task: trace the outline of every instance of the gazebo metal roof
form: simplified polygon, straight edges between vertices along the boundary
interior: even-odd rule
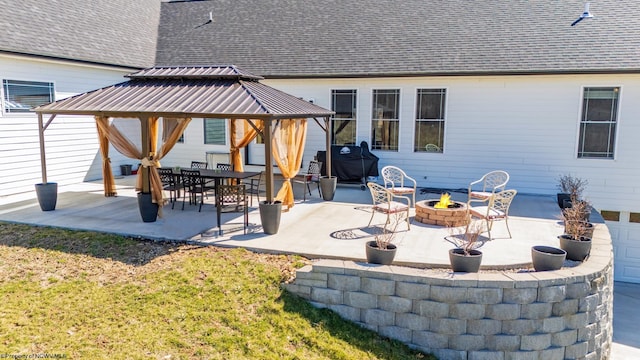
[[[211,66],[209,67],[157,67],[147,69],[128,75],[131,80],[67,98],[37,107],[35,111],[39,113],[56,114],[95,115],[125,117],[146,114],[157,116],[265,119],[330,117],[333,112],[259,82],[260,78],[234,66]]]
[[[42,173],[43,182],[47,183],[44,147],[44,131],[58,114],[103,116],[125,118],[172,117],[176,118],[197,117],[257,120],[265,120],[265,128],[263,132],[265,139],[265,164],[271,164],[270,128],[272,120],[313,118],[326,131],[326,147],[330,147],[331,125],[329,119],[334,112],[313,104],[302,99],[263,84],[258,81],[262,78],[232,65],[217,66],[171,67],[157,67],[146,69],[127,75],[130,80],[60,100],[35,108],[39,121]],[[271,201],[273,197],[273,174],[272,166],[266,166],[267,200]],[[50,119],[43,125],[43,114],[52,114]],[[330,169],[329,151],[327,151],[327,168]],[[324,127],[317,119],[324,118]],[[143,132],[142,139],[149,135]]]

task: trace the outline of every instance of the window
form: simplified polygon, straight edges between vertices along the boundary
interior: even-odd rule
[[[357,90],[332,90],[332,110],[336,113],[332,119],[332,144],[341,146],[348,145],[355,145],[356,141],[356,102]]]
[[[620,213],[619,211],[615,211],[601,210],[600,212],[604,220],[611,221],[620,221]]]
[[[372,149],[383,150],[398,150],[399,129],[399,90],[373,90],[372,113]]]
[[[5,113],[28,113],[31,109],[41,105],[49,103],[54,101],[54,94],[53,83],[12,80],[3,80],[4,99],[4,109]]]
[[[214,119],[204,118],[204,144],[221,145],[226,145],[226,130],[225,132],[226,119]]]
[[[440,153],[443,151],[444,133],[445,111],[446,89],[417,89],[416,112],[415,129],[414,152],[436,152]]]
[[[618,102],[620,87],[610,87],[608,88],[585,88],[584,92],[580,130],[578,154],[578,158],[613,158],[618,107]]]

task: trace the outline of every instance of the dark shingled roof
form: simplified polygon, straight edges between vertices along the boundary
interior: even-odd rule
[[[233,63],[254,73],[267,77],[312,77],[501,74],[636,72],[640,71],[640,1],[600,0],[591,2],[591,12],[596,16],[573,27],[569,25],[583,12],[585,0],[486,0],[480,1],[458,0],[334,0],[312,1],[272,0],[214,0],[162,3],[155,65],[192,65]],[[208,24],[209,12],[213,12],[213,21]]]
[[[161,1],[159,0],[0,0],[0,7],[2,14],[0,18],[0,52],[34,55],[102,64],[139,68],[153,66]]]

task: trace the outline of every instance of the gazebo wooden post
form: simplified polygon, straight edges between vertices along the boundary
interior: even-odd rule
[[[272,119],[270,118],[264,120],[264,126],[263,133],[265,153],[265,173],[266,179],[265,183],[266,189],[266,199],[267,203],[272,203],[274,196],[274,185],[273,187],[274,178],[272,161],[272,133],[271,135]]]
[[[39,141],[40,149],[41,171],[42,183],[45,184],[47,183],[47,179],[46,158],[45,154],[44,135],[44,131],[43,118],[42,113],[38,113],[38,127]]]
[[[57,183],[53,182],[48,182],[47,176],[46,161],[44,137],[44,132],[56,115],[52,114],[47,123],[43,125],[43,117],[42,113],[38,113],[38,129],[40,150],[41,170],[42,183],[35,184],[36,195],[40,206],[43,211],[48,211],[55,210],[57,199]]]
[[[140,117],[141,127],[141,150],[143,158],[149,156],[150,146],[149,121],[149,116]],[[142,193],[150,193],[151,189],[150,184],[149,167],[141,167],[142,173]]]
[[[326,140],[326,155],[325,160],[326,164],[325,165],[326,173],[329,178],[331,178],[331,172],[332,168],[331,161],[331,143],[332,125],[330,119],[330,117],[325,117]]]

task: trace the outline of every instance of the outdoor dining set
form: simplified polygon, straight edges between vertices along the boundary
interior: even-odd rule
[[[173,209],[181,197],[183,211],[186,203],[197,206],[200,213],[206,197],[207,199],[210,193],[215,200],[218,226],[221,233],[221,213],[226,212],[244,212],[244,229],[245,233],[248,226],[248,214],[249,202],[253,203],[252,195],[256,195],[259,202],[260,186],[263,172],[241,171],[234,171],[231,164],[218,163],[215,168],[209,170],[207,162],[193,161],[189,168],[173,167],[166,167],[158,168],[158,173],[162,182],[163,189],[169,193],[169,201]]]

